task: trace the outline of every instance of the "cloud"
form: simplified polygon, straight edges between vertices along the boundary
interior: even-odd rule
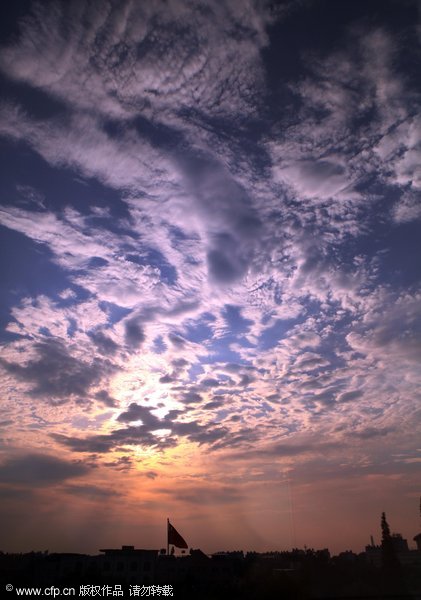
[[[86,485],[67,485],[62,488],[64,492],[73,496],[86,498],[94,500],[105,500],[123,495],[118,491],[93,485],[88,484]]]
[[[32,487],[40,487],[58,483],[70,479],[87,475],[92,470],[81,462],[70,462],[51,455],[30,453],[25,455],[12,457],[3,462],[0,466],[0,475],[3,482],[10,484],[28,485]]]
[[[318,368],[328,365],[330,363],[326,359],[319,355],[315,353],[310,352],[306,352],[298,356],[297,360],[294,366],[301,371],[311,371]]]
[[[248,457],[256,460],[265,459],[270,456],[272,459],[279,458],[306,458],[305,462],[316,455],[323,455],[328,454],[332,451],[343,449],[344,445],[340,441],[322,442],[315,439],[310,442],[300,443],[295,442],[291,443],[287,442],[281,442],[268,446],[262,446],[258,448],[249,449],[248,451],[236,450],[228,455],[230,459],[239,460],[247,460]]]
[[[183,403],[188,405],[191,404],[201,403],[203,399],[201,395],[196,391],[192,390],[190,390],[190,391],[182,393],[181,396],[181,400]]]
[[[77,452],[105,453],[122,446],[136,446],[161,450],[177,446],[177,438],[184,438],[200,445],[205,444],[211,446],[228,435],[229,431],[226,427],[217,424],[219,423],[203,425],[195,421],[177,421],[182,411],[174,410],[168,412],[164,418],[159,418],[151,413],[152,408],[132,403],[127,410],[119,415],[117,420],[124,423],[136,423],[141,420],[141,425],[130,425],[126,427],[115,429],[109,434],[92,435],[84,438],[59,434],[51,434],[57,442],[66,446]],[[153,433],[168,429],[171,435],[157,435]]]
[[[15,363],[11,363],[1,359],[0,364],[5,370],[21,380],[33,384],[31,391],[35,396],[41,397],[52,404],[61,403],[72,397],[84,401],[91,387],[102,379],[107,372],[107,366],[96,359],[89,363],[78,359],[71,355],[61,342],[57,340],[48,340],[34,344],[33,348],[37,355],[36,359],[28,361],[25,366]]]
[[[22,160],[22,183],[14,184],[0,215],[7,236],[28,242],[9,254],[29,264],[40,248],[64,279],[58,284],[43,276],[37,295],[24,287],[14,289],[4,314],[10,315],[0,361],[4,375],[1,387],[8,436],[16,445],[41,443],[40,423],[57,452],[87,453],[125,482],[140,470],[145,485],[157,475],[162,482],[175,462],[190,473],[211,453],[214,484],[181,489],[178,500],[198,505],[208,497],[218,504],[240,502],[243,498],[221,483],[244,460],[244,483],[262,466],[276,478],[284,467],[315,479],[310,467],[325,475],[351,460],[371,461],[374,470],[383,460],[380,440],[392,448],[394,427],[399,423],[406,450],[416,442],[411,422],[419,399],[420,320],[417,273],[405,241],[419,220],[419,119],[415,116],[418,96],[398,67],[400,49],[393,28],[374,26],[364,19],[343,28],[334,46],[322,48],[302,40],[300,56],[278,33],[307,19],[275,24],[269,8],[258,2],[157,2],[150,3],[110,2],[35,4],[21,23],[20,32],[1,50],[0,67],[12,92],[2,105],[0,131],[12,155]],[[67,486],[70,494],[100,498],[105,486]],[[294,65],[289,76],[273,57],[282,46]],[[37,91],[44,113],[32,108],[30,93]],[[296,12],[313,9],[292,3]]]
[[[362,326],[356,331],[347,336],[351,346],[371,352],[387,361],[388,357],[393,360],[417,361],[420,357],[421,347],[420,329],[421,315],[418,293],[413,294],[405,292],[397,296],[393,293],[391,297],[386,290],[382,290],[386,295],[382,303],[383,311],[379,312],[379,306],[375,301],[373,295],[371,307],[367,305],[367,309]],[[387,347],[387,355],[383,352]],[[363,340],[362,332],[366,333]]]
[[[397,201],[393,207],[392,212],[393,219],[398,223],[407,223],[421,219],[421,192],[413,192],[407,191],[402,194],[401,198]]]
[[[146,339],[141,326],[134,319],[125,322],[125,340],[128,345],[134,348],[138,348],[142,343]]]
[[[65,103],[75,105],[81,110],[96,109],[115,118],[131,117],[144,110],[153,115],[157,111],[168,112],[177,102],[180,107],[195,106],[198,111],[213,111],[220,115],[231,114],[234,108],[249,112],[255,96],[254,88],[259,60],[259,49],[267,43],[265,27],[271,20],[270,14],[259,11],[251,3],[241,8],[229,3],[222,2],[217,6],[207,2],[204,11],[201,3],[170,3],[158,2],[145,6],[125,2],[116,9],[111,2],[93,4],[85,7],[62,2],[56,5],[54,11],[48,10],[41,4],[37,4],[22,24],[22,36],[18,43],[5,48],[1,67],[10,76],[37,86]],[[47,41],[42,34],[46,27],[51,33]],[[223,35],[228,22],[231,35]],[[51,59],[55,66],[54,73],[49,68]],[[63,28],[63,23],[72,23],[70,27]]]
[[[316,199],[324,200],[335,196],[343,190],[350,186],[350,182],[345,174],[345,167],[332,161],[322,160],[324,161],[302,161],[294,165],[282,167],[280,170],[275,171],[275,177],[281,181],[285,181],[294,187],[295,191],[301,198]]]
[[[118,345],[109,337],[105,333],[101,331],[94,331],[89,334],[94,343],[99,351],[103,354],[108,355],[114,355],[118,349]]]
[[[118,416],[118,420],[122,422],[132,422],[136,421],[141,420],[144,425],[149,428],[155,427],[158,429],[162,423],[160,419],[151,414],[150,409],[144,406],[135,403],[131,403],[128,410]]]
[[[357,400],[363,396],[363,391],[361,390],[354,390],[352,391],[344,392],[338,397],[338,401],[341,402],[348,402],[352,401]]]
[[[133,460],[128,456],[121,456],[123,457],[118,457],[116,460],[108,462],[104,462],[104,466],[111,467],[119,471],[127,472],[128,471],[133,468]]]
[[[396,432],[396,428],[392,427],[381,427],[377,429],[373,427],[369,427],[354,433],[354,435],[358,438],[366,440],[372,439],[378,437],[382,437],[392,433]]]
[[[275,456],[293,456],[311,453],[320,453],[322,454],[330,450],[334,450],[343,446],[338,442],[323,442],[325,443],[301,444],[288,444],[282,443],[276,444],[271,448],[262,451],[263,454],[267,454]]]
[[[99,400],[101,402],[106,406],[111,407],[116,407],[118,403],[117,403],[116,399],[111,396],[106,390],[100,390],[95,393],[95,398]]]
[[[239,489],[232,486],[222,486],[218,488],[211,488],[208,486],[185,486],[180,490],[160,490],[170,495],[174,500],[200,506],[227,504],[237,503],[242,500],[243,496],[242,492]]]

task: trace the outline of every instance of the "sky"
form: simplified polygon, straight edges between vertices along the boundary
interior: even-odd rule
[[[194,0],[98,1],[4,2],[0,23],[0,149],[1,155],[0,258],[0,490],[3,551],[47,550],[96,553],[100,548],[131,544],[141,548],[165,548],[167,516],[190,545],[208,552],[233,549],[265,551],[307,547],[362,551],[371,537],[380,542],[380,515],[385,511],[392,530],[411,540],[419,530],[421,379],[421,123],[420,112],[421,4],[413,0],[356,2],[329,0]]]

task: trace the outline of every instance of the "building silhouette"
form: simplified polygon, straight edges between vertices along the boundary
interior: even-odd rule
[[[207,554],[199,549],[191,549],[180,556],[167,549],[146,549],[128,545],[117,548],[104,548],[96,555],[69,553],[32,552],[21,554],[9,554],[0,552],[0,583],[26,586],[35,585],[49,586],[53,585],[74,586],[85,584],[131,586],[174,585],[174,596],[187,599],[200,597],[208,599],[239,598],[243,600],[261,600],[272,597],[310,599],[345,596],[360,598],[370,596],[380,598],[385,591],[385,577],[381,545],[376,545],[372,537],[369,543],[360,554],[346,550],[332,557],[327,549],[316,550],[308,548],[283,551],[261,552],[226,551]],[[400,533],[392,533],[389,538],[398,562],[399,579],[393,591],[406,594],[410,593],[413,600],[421,600],[421,533],[413,537],[418,549],[410,549],[407,541]]]

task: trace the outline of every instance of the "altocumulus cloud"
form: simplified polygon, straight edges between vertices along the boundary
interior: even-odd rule
[[[24,381],[33,384],[32,393],[36,396],[42,397],[53,403],[63,402],[72,397],[84,399],[91,385],[99,381],[103,373],[103,365],[96,359],[89,363],[71,356],[61,342],[53,339],[34,344],[34,349],[38,355],[36,359],[29,361],[27,365],[23,365],[2,360],[0,362],[4,369]]]
[[[158,473],[160,482],[171,471],[168,456],[178,456],[180,469],[193,470],[205,461],[212,476],[215,503],[228,505],[240,500],[225,479],[234,463],[245,483],[254,477],[273,480],[286,469],[308,475],[312,465],[327,476],[353,462],[370,463],[373,472],[393,450],[399,436],[403,452],[412,457],[418,438],[413,426],[419,412],[420,302],[419,234],[420,152],[419,92],[411,65],[418,64],[416,45],[419,22],[416,3],[409,0],[392,21],[396,3],[347,6],[328,1],[321,10],[315,3],[285,2],[276,11],[266,2],[70,2],[33,3],[2,46],[0,69],[7,96],[0,104],[0,133],[7,152],[6,186],[0,216],[10,262],[4,272],[9,290],[2,305],[1,392],[10,445],[27,447],[53,444],[58,451],[92,454],[99,465],[112,468],[121,479],[135,477],[140,462],[145,473]],[[176,501],[200,504],[206,488],[189,485]],[[96,497],[91,482],[72,495]],[[56,472],[28,454],[40,473]],[[307,22],[314,22],[314,36],[305,35]],[[63,460],[63,470],[83,467]],[[12,462],[1,467],[10,479]]]

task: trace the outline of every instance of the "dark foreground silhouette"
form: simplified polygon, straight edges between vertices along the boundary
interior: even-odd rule
[[[15,589],[8,597],[16,593],[16,587],[40,586],[42,591],[51,586],[75,588],[74,596],[115,597],[114,590],[123,590],[123,597],[167,597],[208,600],[218,599],[264,600],[268,599],[297,600],[330,598],[405,599],[421,600],[421,551],[411,551],[406,565],[391,559],[387,552],[382,561],[382,548],[378,547],[380,560],[376,565],[369,551],[358,555],[348,551],[332,558],[327,550],[298,550],[263,553],[223,552],[209,556],[198,550],[191,550],[189,554],[178,557],[153,550],[143,550],[128,546],[119,549],[106,549],[96,556],[77,554],[50,554],[46,552],[33,552],[25,554],[0,554],[0,581],[3,591],[5,585],[12,584]]]

